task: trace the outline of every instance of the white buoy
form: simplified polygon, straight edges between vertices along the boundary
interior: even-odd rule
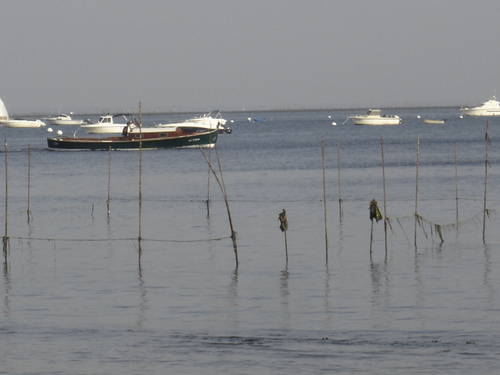
[[[45,130],[50,133],[54,130],[53,129],[49,127],[50,128],[48,128]]]
[[[338,124],[336,122],[332,122],[332,125],[335,126]]]
[[[331,115],[329,115],[328,118],[331,119]]]
[[[249,117],[248,120],[250,122],[253,120]]]
[[[419,115],[416,117],[419,119],[422,117]]]
[[[57,133],[58,135],[62,135],[63,134],[62,130],[58,130]]]
[[[460,115],[459,118],[462,119],[464,118],[463,115]]]

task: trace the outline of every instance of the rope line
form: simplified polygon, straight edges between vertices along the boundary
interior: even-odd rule
[[[25,240],[32,241],[70,242],[99,242],[130,241],[138,241],[138,238],[121,238],[99,239],[79,239],[57,238],[52,238],[30,237],[21,237],[9,236],[9,239]],[[160,242],[183,243],[210,242],[215,241],[220,241],[226,239],[230,239],[231,235],[226,237],[215,238],[207,239],[185,240],[171,240],[161,239],[141,238],[140,241],[149,242]]]

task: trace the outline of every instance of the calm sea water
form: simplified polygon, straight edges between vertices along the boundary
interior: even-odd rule
[[[219,137],[217,152],[204,150],[216,169],[219,159],[237,241],[239,265],[235,260],[227,211],[220,189],[199,149],[137,152],[59,152],[46,150],[46,129],[0,129],[9,149],[6,162],[2,161],[2,182],[7,168],[7,220],[2,216],[9,238],[9,254],[2,276],[0,332],[0,373],[11,374],[411,374],[497,374],[499,351],[500,302],[499,155],[500,118],[488,120],[490,144],[485,141],[487,119],[460,118],[458,109],[391,110],[406,120],[401,126],[355,126],[345,118],[360,111],[226,113],[234,132]],[[386,233],[383,222],[370,223],[368,207],[373,198],[390,219]],[[286,208],[289,227],[285,237],[279,228],[278,214]],[[423,118],[448,118],[445,125],[424,125]],[[148,126],[169,118],[149,115],[143,119]],[[322,140],[324,144],[326,182],[323,186]],[[418,170],[416,166],[418,138],[420,143]],[[415,225],[415,210],[423,218]],[[326,192],[326,231],[323,196]],[[485,192],[488,215],[483,215]],[[249,123],[248,117],[267,120]]]

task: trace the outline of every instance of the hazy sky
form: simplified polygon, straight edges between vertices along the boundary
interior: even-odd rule
[[[10,113],[108,111],[137,110],[140,101],[144,111],[215,110],[369,107],[476,104],[491,98],[500,86],[500,0],[169,0],[0,0],[0,61],[1,75],[0,96]]]

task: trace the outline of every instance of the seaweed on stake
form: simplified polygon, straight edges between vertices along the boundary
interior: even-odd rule
[[[370,207],[369,208],[371,224],[370,248],[370,254],[372,253],[373,233],[373,219],[375,219],[377,223],[379,221],[383,218],[381,213],[378,207],[378,205],[375,199],[374,199],[369,203]]]
[[[285,244],[286,258],[286,262],[288,265],[288,258],[287,239],[287,235],[288,225],[286,213],[285,209],[283,209],[283,211],[279,214],[280,228],[281,230],[284,234]]]

